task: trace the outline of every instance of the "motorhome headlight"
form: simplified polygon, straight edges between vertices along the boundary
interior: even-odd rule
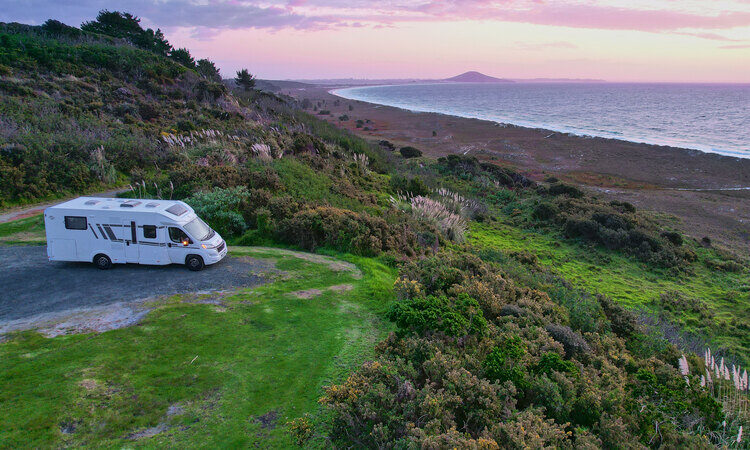
[[[201,247],[204,249],[214,249],[218,248],[221,244],[213,245],[201,244]]]

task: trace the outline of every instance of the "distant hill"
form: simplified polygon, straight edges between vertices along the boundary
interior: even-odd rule
[[[444,81],[457,82],[462,82],[485,83],[511,83],[514,81],[507,79],[503,79],[490,76],[481,73],[476,71],[470,71],[447,79]]]
[[[278,92],[284,89],[301,89],[313,87],[311,84],[294,81],[286,80],[265,80],[257,79],[256,82],[255,88],[259,90],[263,90],[273,92]]]

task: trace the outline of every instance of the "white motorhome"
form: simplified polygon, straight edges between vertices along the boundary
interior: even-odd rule
[[[93,262],[99,269],[109,269],[114,264],[132,263],[162,265],[174,263],[185,264],[190,270],[201,270],[204,266],[219,262],[227,253],[226,244],[222,238],[199,218],[191,207],[181,201],[165,200],[81,197],[47,208],[44,213],[49,261],[78,261]]]

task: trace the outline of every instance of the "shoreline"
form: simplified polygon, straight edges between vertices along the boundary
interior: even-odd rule
[[[527,122],[485,117],[478,117],[470,115],[465,115],[455,112],[448,112],[426,109],[420,109],[405,105],[379,103],[354,97],[343,95],[340,91],[355,89],[400,86],[392,84],[383,85],[351,86],[337,87],[327,90],[328,94],[350,101],[356,101],[384,107],[398,108],[413,113],[421,113],[438,114],[467,119],[484,120],[504,126],[513,126],[531,129],[544,130],[587,139],[591,138],[612,139],[630,143],[651,145],[661,147],[666,147],[712,154],[741,159],[750,159],[750,153],[742,153],[742,150],[728,150],[712,148],[699,144],[694,147],[688,147],[681,144],[674,144],[658,142],[649,138],[632,137],[616,131],[606,132],[599,134],[592,134],[587,131],[579,131],[568,128],[562,125],[558,126],[552,124]],[[415,83],[421,85],[430,85],[436,83]]]
[[[499,124],[492,121],[427,112],[412,112],[401,108],[348,99],[330,93],[330,86],[288,90],[283,92],[299,99],[307,98],[320,108],[307,112],[375,143],[384,139],[399,147],[410,145],[422,150],[425,156],[435,158],[452,154],[470,155],[486,162],[511,167],[538,181],[551,176],[621,201],[627,201],[640,208],[674,216],[666,223],[697,239],[707,236],[721,245],[744,252],[750,244],[750,188],[750,159],[705,152],[698,150],[631,142],[612,138],[575,136],[551,130]],[[331,111],[328,115],[320,115],[321,110]],[[338,120],[346,114],[349,120]],[[357,128],[357,120],[363,121]]]

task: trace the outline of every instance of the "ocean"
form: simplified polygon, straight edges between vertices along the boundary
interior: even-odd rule
[[[333,90],[333,94],[346,98],[422,112],[433,112],[582,135],[621,139],[629,141],[686,148],[750,159],[750,85],[599,83],[520,83],[443,83],[356,87]]]

